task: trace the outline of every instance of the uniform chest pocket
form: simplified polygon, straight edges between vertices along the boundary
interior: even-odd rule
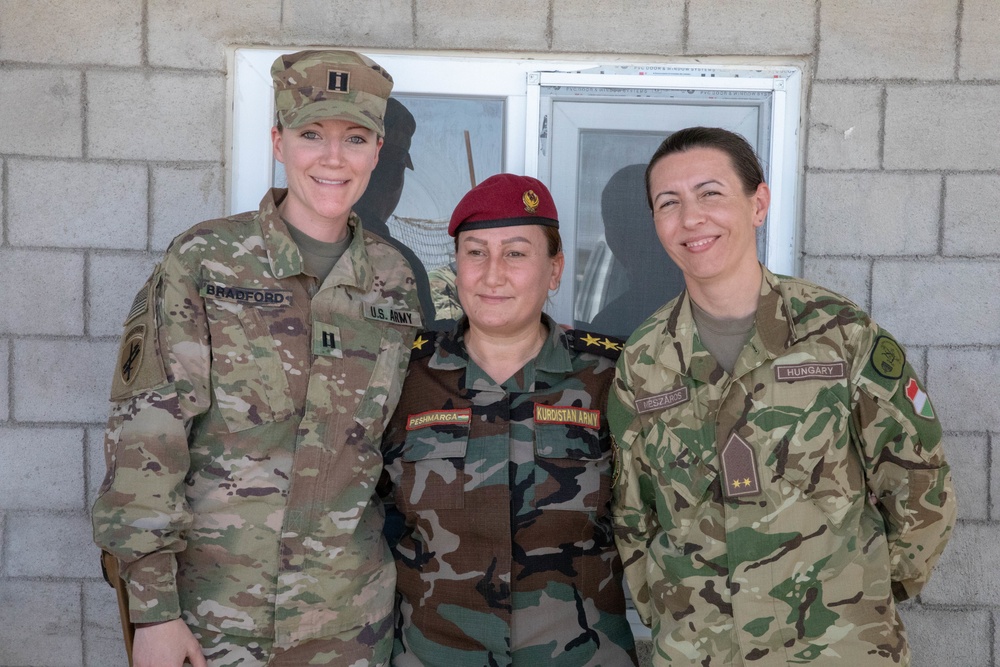
[[[212,371],[212,386],[216,407],[231,434],[257,426],[286,419],[293,413],[293,403],[284,369],[273,337],[261,307],[226,302],[207,299],[206,306],[211,337]]]
[[[469,433],[468,426],[441,426],[421,427],[407,432],[404,449],[401,456],[402,463],[401,476],[395,492],[396,503],[404,512],[411,511],[464,508],[465,464]]]
[[[598,430],[574,424],[547,424],[535,423],[535,469],[534,508],[544,510],[564,510],[606,513],[611,494],[612,461],[609,437]]]
[[[789,483],[817,505],[835,526],[840,523],[865,489],[864,475],[859,455],[850,437],[850,413],[847,383],[810,380],[792,385],[777,383],[768,402],[772,406],[802,406],[796,407],[770,408],[756,419],[756,423],[768,426],[768,451],[763,460],[770,474]]]

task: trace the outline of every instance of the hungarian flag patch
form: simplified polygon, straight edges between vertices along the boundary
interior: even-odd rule
[[[907,397],[913,405],[916,414],[927,419],[934,419],[935,415],[927,395],[919,386],[914,378],[910,378],[907,382],[904,390]]]

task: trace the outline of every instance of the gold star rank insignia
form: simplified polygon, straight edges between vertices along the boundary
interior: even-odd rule
[[[592,335],[593,334],[588,333],[588,334],[580,339],[589,346],[596,346],[602,343],[600,340]]]
[[[599,342],[607,349],[612,350],[620,350],[622,346],[609,339],[605,338],[604,340]]]
[[[428,339],[424,338],[423,335],[418,335],[414,340],[412,345],[412,349],[422,350],[424,345],[429,342]]]

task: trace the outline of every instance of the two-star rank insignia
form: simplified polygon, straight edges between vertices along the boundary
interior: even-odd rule
[[[755,495],[761,493],[754,451],[750,444],[734,431],[730,436],[723,448],[721,454],[723,481],[723,492],[726,497],[733,498]]]
[[[624,341],[620,339],[612,337],[579,330],[569,330],[567,334],[571,342],[572,348],[578,351],[593,353],[612,358],[617,359],[622,350]]]

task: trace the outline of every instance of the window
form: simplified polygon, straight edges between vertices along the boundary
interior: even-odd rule
[[[712,66],[588,60],[536,60],[515,58],[370,52],[395,78],[394,96],[416,122],[408,152],[398,156],[405,183],[391,211],[362,212],[364,226],[399,241],[418,274],[425,273],[442,320],[460,314],[447,278],[454,245],[446,231],[452,210],[471,185],[502,171],[536,176],[550,187],[559,211],[566,261],[562,285],[547,308],[556,321],[623,337],[681,289],[681,277],[654,235],[642,177],[649,157],[667,134],[692,125],[720,126],[744,135],[760,155],[772,193],[771,210],[758,242],[758,256],[773,272],[795,274],[798,131],[802,73],[794,67]],[[237,49],[234,54],[234,74],[230,211],[254,210],[266,188],[283,183],[282,167],[272,159],[269,131],[274,118],[270,65],[277,56],[293,49]],[[629,616],[637,637],[650,637],[632,609]],[[379,168],[390,158],[388,135]]]
[[[403,189],[394,210],[361,217],[366,226],[408,247],[429,277],[447,317],[461,311],[449,307],[447,280],[454,247],[445,230],[453,208],[472,184],[502,170],[536,176],[550,187],[559,210],[566,260],[563,284],[547,308],[557,321],[624,337],[650,313],[679,292],[682,278],[653,235],[640,174],[652,152],[670,132],[692,125],[716,125],[745,135],[761,157],[772,193],[772,207],[759,241],[759,257],[775,272],[794,275],[800,71],[794,67],[700,66],[597,60],[538,60],[480,56],[371,52],[371,56],[394,75],[394,95],[415,121]],[[234,55],[234,100],[230,210],[254,210],[267,186],[283,183],[281,165],[273,162],[268,132],[274,118],[269,68],[279,49],[237,49]]]

